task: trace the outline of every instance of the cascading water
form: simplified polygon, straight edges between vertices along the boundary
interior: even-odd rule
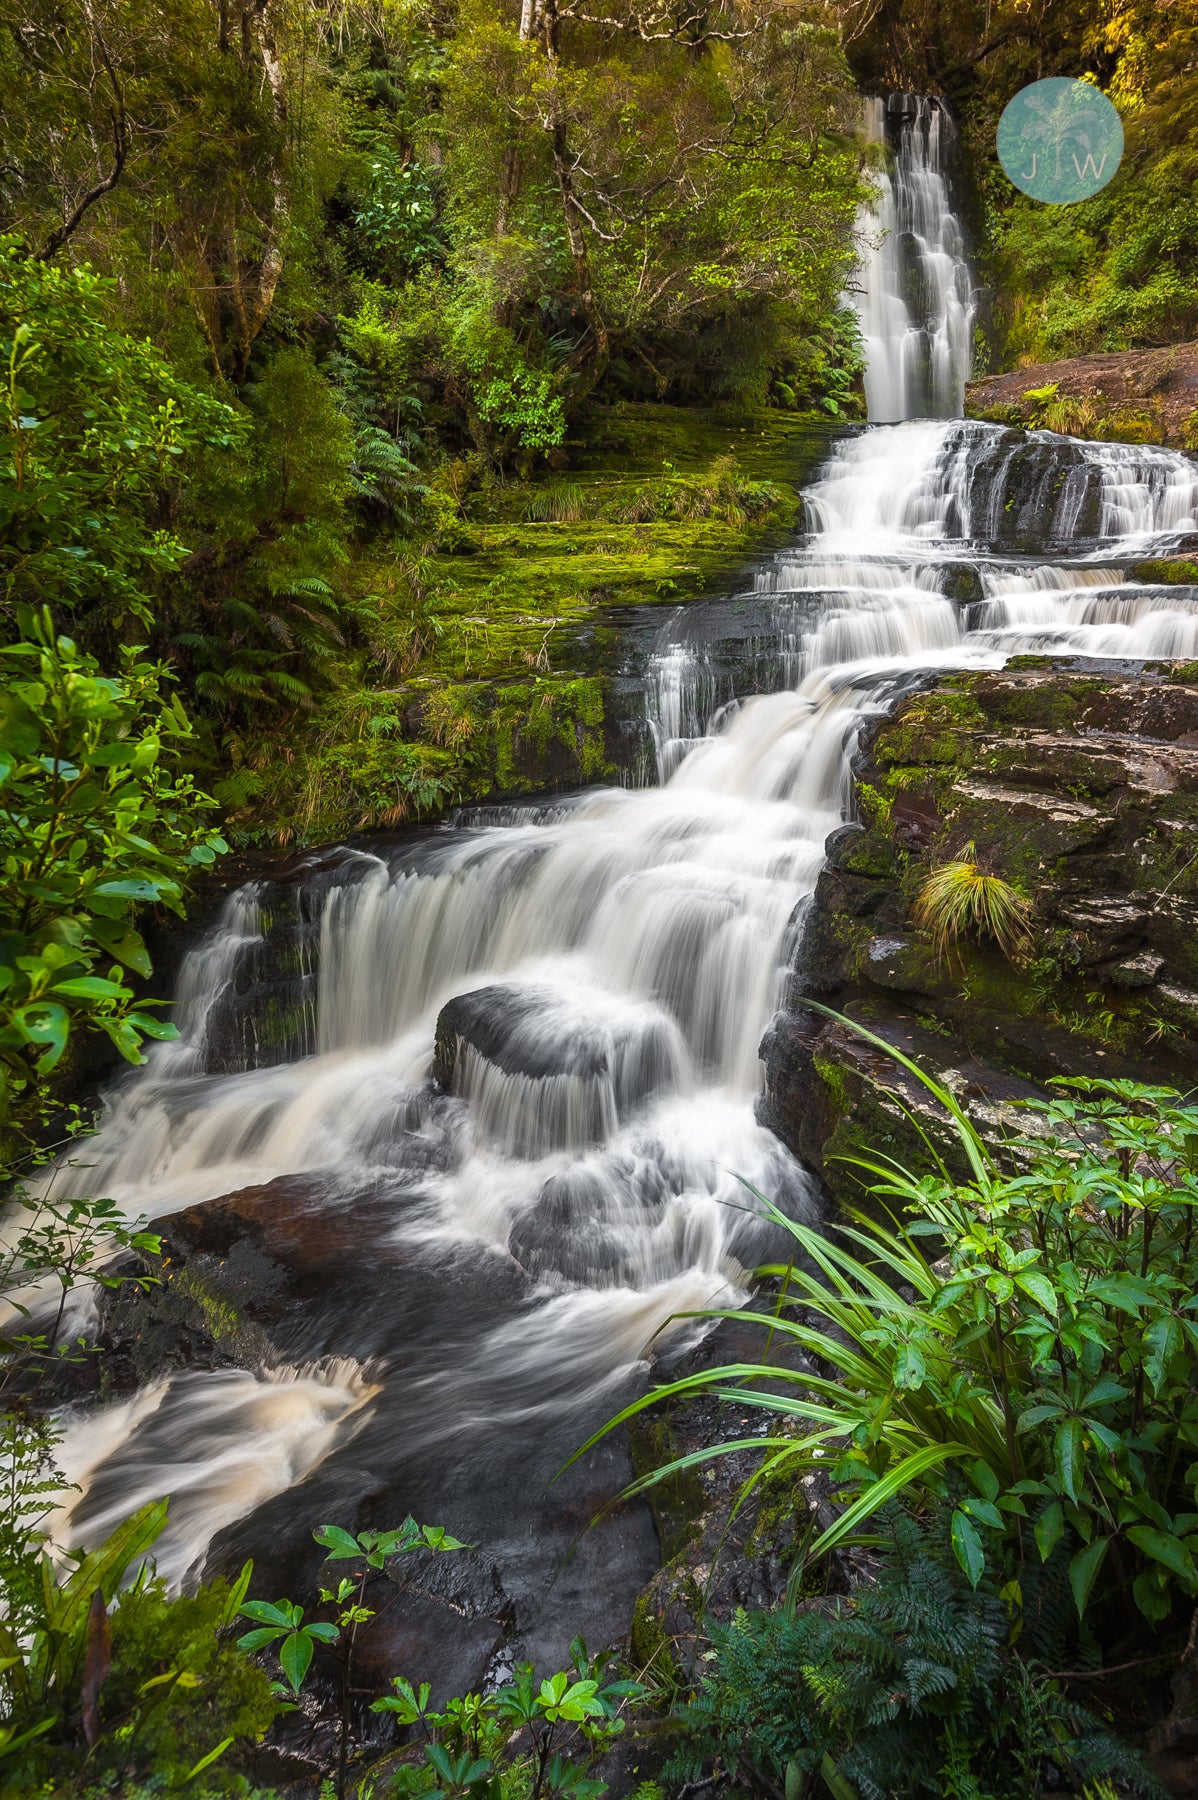
[[[1150,448],[1086,444],[959,421],[915,421],[870,429],[842,440],[805,496],[809,535],[759,571],[756,596],[674,614],[650,662],[645,687],[661,785],[591,792],[324,863],[299,887],[303,925],[288,976],[287,1026],[269,1051],[247,1024],[247,1000],[274,930],[265,890],[242,889],[183,971],[183,1035],[117,1090],[82,1171],[54,1175],[155,1217],[243,1191],[318,1271],[281,1329],[291,1388],[278,1372],[181,1374],[67,1428],[66,1459],[82,1489],[59,1531],[80,1542],[151,1490],[184,1496],[163,1553],[177,1580],[197,1569],[215,1532],[220,1554],[354,1511],[365,1495],[386,1491],[390,1514],[413,1510],[483,1544],[525,1596],[521,1629],[547,1613],[552,1560],[533,1550],[533,1524],[553,1514],[540,1489],[658,1347],[692,1330],[678,1315],[736,1298],[768,1234],[738,1177],[797,1213],[813,1208],[812,1181],[756,1114],[759,1039],[783,992],[828,835],[851,809],[850,757],[860,721],[929,667],[999,662],[1011,649],[1064,650],[1100,656],[1198,654],[1198,595],[1134,582],[1125,568],[1198,527],[1198,477],[1187,458]],[[866,298],[889,323],[873,339],[874,372],[896,407],[918,412],[908,336],[872,260]],[[902,113],[896,183],[944,198],[937,108]],[[945,228],[927,254],[941,284],[946,410],[961,381],[966,306]],[[753,617],[753,694],[719,667],[720,639],[743,638]],[[644,1570],[634,1545],[617,1572],[608,1542],[598,1583],[628,1600]],[[585,1628],[585,1549],[551,1610]]]
[[[951,205],[947,182],[948,159],[955,136],[950,118],[940,102],[919,96],[895,94],[886,101],[873,96],[865,102],[867,139],[893,152],[893,167],[879,166],[870,173],[877,195],[860,224],[863,263],[856,300],[865,352],[865,391],[870,421],[891,422],[923,417],[945,418],[960,415],[970,365],[974,308],[972,286],[960,222]]]

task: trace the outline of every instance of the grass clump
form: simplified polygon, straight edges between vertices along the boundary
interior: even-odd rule
[[[1015,963],[1026,950],[1030,940],[1031,906],[1004,878],[983,871],[977,860],[976,845],[969,843],[960,858],[940,865],[924,880],[914,905],[915,924],[930,934],[936,959],[942,963],[950,959],[963,939],[986,940],[996,943],[1008,960]]]

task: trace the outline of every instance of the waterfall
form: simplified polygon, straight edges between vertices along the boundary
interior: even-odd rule
[[[752,1188],[799,1216],[817,1216],[814,1181],[757,1115],[760,1037],[783,996],[828,836],[852,811],[850,761],[860,723],[928,668],[997,665],[1014,649],[1129,655],[1198,655],[1198,592],[1136,581],[1133,566],[1198,528],[1198,471],[1186,457],[1150,447],[1089,444],[950,418],[909,420],[845,436],[804,495],[808,533],[759,569],[753,594],[672,613],[645,664],[645,694],[660,771],[656,787],[593,790],[536,807],[491,807],[441,829],[318,860],[306,879],[243,889],[184,965],[182,1034],[116,1087],[84,1158],[53,1173],[58,1192],[84,1187],[156,1219],[222,1196],[248,1195],[288,1254],[300,1246],[315,1271],[284,1323],[291,1391],[271,1371],[178,1373],[108,1410],[67,1419],[64,1457],[83,1491],[59,1522],[60,1542],[80,1542],[151,1490],[181,1497],[162,1552],[174,1580],[195,1577],[212,1536],[241,1515],[271,1540],[385,1491],[395,1517],[419,1508],[519,1570],[544,1614],[552,1567],[527,1573],[541,1486],[655,1357],[698,1329],[684,1315],[741,1298],[773,1232],[754,1209]],[[899,227],[868,262],[863,317],[872,322],[871,414],[953,411],[969,350],[969,293],[944,183],[944,113],[923,101],[890,114],[902,127],[893,183],[879,188]],[[273,955],[287,982],[282,1036],[256,1038]],[[928,302],[918,317],[907,309],[914,255]],[[966,571],[974,600],[954,600]]]
[[[870,172],[875,195],[859,222],[861,278],[856,300],[865,352],[865,387],[869,420],[883,422],[959,416],[971,360],[974,301],[960,222],[952,207],[948,187],[948,161],[956,137],[949,116],[938,100],[898,94],[866,101],[866,139],[893,155],[892,167],[882,163]]]

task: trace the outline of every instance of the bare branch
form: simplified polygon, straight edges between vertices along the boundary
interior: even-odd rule
[[[116,186],[124,170],[128,155],[128,127],[123,94],[102,36],[93,26],[94,44],[113,96],[113,103],[109,110],[113,147],[113,162],[110,170],[84,194],[68,217],[50,235],[37,253],[37,260],[48,261],[59,252],[74,233],[91,207]]]

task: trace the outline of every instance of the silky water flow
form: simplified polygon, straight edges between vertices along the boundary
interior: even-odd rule
[[[253,1007],[254,973],[280,936],[277,885],[245,886],[183,967],[177,997],[182,1035],[114,1090],[99,1132],[53,1182],[114,1197],[129,1214],[156,1218],[251,1189],[306,1272],[296,1301],[275,1320],[262,1367],[165,1373],[124,1400],[67,1419],[60,1461],[77,1490],[55,1524],[61,1544],[92,1542],[146,1497],[172,1497],[159,1567],[178,1586],[250,1549],[286,1582],[289,1556],[326,1519],[385,1523],[361,1503],[442,1523],[495,1558],[527,1643],[558,1655],[574,1628],[604,1629],[594,1589],[626,1614],[655,1554],[647,1521],[624,1513],[561,1571],[560,1553],[629,1471],[611,1446],[576,1481],[545,1490],[566,1456],[644,1380],[647,1360],[695,1337],[694,1309],[735,1303],[770,1238],[745,1182],[798,1217],[815,1213],[813,1182],[759,1116],[759,1042],[789,978],[828,834],[852,814],[850,761],[860,725],[931,668],[997,664],[1013,650],[1109,657],[1198,655],[1198,595],[1130,580],[1126,568],[1198,528],[1198,479],[1189,459],[1157,448],[1089,444],[961,420],[972,317],[968,273],[944,181],[948,122],[934,101],[871,104],[870,133],[893,146],[874,214],[862,222],[862,311],[871,417],[890,421],[846,433],[804,495],[805,535],[758,570],[753,593],[676,611],[660,634],[643,676],[659,782],[497,810],[386,846],[321,858],[293,893],[286,1005]],[[239,1265],[251,1317],[274,1263]]]

